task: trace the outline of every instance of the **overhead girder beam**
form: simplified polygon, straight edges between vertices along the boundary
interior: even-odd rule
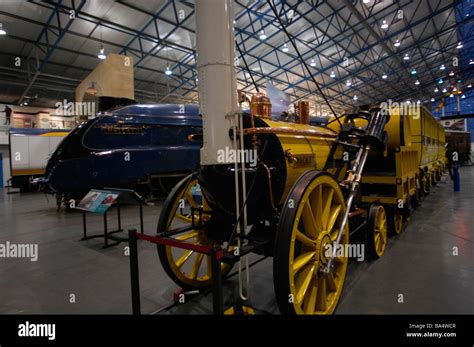
[[[418,89],[415,93],[402,91],[393,97],[392,99],[397,99],[399,100],[407,95],[412,95],[410,96],[415,97],[419,95],[419,91]],[[436,84],[438,79],[437,79],[425,84],[420,84],[420,89],[423,89],[427,87],[427,86],[431,86]],[[375,82],[380,80],[379,76],[375,76],[371,79],[367,80],[367,83],[370,83]],[[391,80],[388,82],[384,82],[386,85],[386,83],[397,84],[399,80]],[[440,77],[444,79],[448,78],[447,77],[448,72],[447,72],[441,76]],[[456,43],[449,46],[448,51],[451,47],[451,52],[457,43]],[[422,61],[420,58],[419,60],[415,61],[414,64],[416,64]],[[426,41],[430,41],[432,39],[428,38],[427,37]],[[377,102],[383,101],[381,100],[377,100]],[[450,31],[449,34],[452,34],[452,31]],[[438,68],[433,68],[439,70],[439,66]],[[474,40],[474,37],[473,39],[470,40]]]
[[[371,87],[371,91],[365,94],[362,90],[358,90],[360,94],[366,97],[370,100],[374,100],[374,93],[385,97],[389,95],[384,89],[382,91],[371,84],[365,83],[364,85]],[[357,36],[364,40],[360,33],[353,26],[349,24],[350,18],[347,22],[347,26],[351,29],[354,34],[354,38],[357,34]],[[363,58],[359,58],[356,56],[354,57],[359,63],[361,66],[365,66],[365,60],[367,57],[368,53],[373,51],[367,51]],[[369,34],[362,45],[367,45],[371,35]],[[353,87],[354,91],[357,91],[358,86],[354,82]],[[377,74],[371,67],[369,70],[372,74],[376,75]],[[364,81],[360,76],[354,75],[354,78],[359,78],[364,84]],[[390,84],[389,87],[392,91],[396,89]],[[336,44],[342,48],[343,48],[339,42]],[[328,2],[328,6],[332,8],[332,7]],[[350,16],[355,15],[354,13],[351,13]],[[360,50],[363,47],[359,47]],[[376,68],[376,66],[373,67]]]
[[[60,15],[58,10],[60,5],[61,5],[61,1],[58,1],[57,5],[51,14],[42,30],[39,35],[35,43],[35,46],[38,46],[44,38],[46,42],[47,47],[46,54],[40,65],[36,67],[36,70],[18,101],[20,105],[42,71],[60,42],[69,28],[72,23],[74,19],[70,18],[65,26],[61,28],[61,24],[59,19]],[[55,16],[58,18],[58,34],[54,42],[50,45],[47,33],[51,22]],[[81,0],[80,5],[73,9],[78,13],[82,8],[85,4],[86,0]]]
[[[433,71],[429,68],[426,57],[419,44],[417,44],[416,47],[418,51],[418,52],[423,59],[424,60],[422,60],[426,68],[429,72],[431,74],[431,78],[435,81],[436,77],[433,73]],[[421,38],[425,32],[426,29],[431,22],[434,26],[435,22],[432,18],[431,21],[426,21],[426,23],[420,35],[419,34],[419,38]],[[409,22],[406,17],[407,16],[403,16],[403,20],[405,25],[409,25]],[[410,28],[409,31],[412,37],[415,38],[415,34],[412,28]],[[418,81],[421,75],[422,74],[419,74],[417,69],[416,77]],[[436,39],[439,43],[439,36],[437,36]],[[429,7],[431,13],[433,12],[431,8],[432,7]],[[399,9],[402,10],[402,9],[399,4]],[[414,11],[413,16],[415,15],[416,11]],[[421,3],[420,2],[417,8],[418,8]],[[436,31],[439,31],[438,30],[435,26]],[[429,2],[427,2],[428,6],[429,6]],[[415,66],[414,64],[411,65]],[[449,16],[446,17],[449,18]]]
[[[135,67],[142,63],[145,59],[153,53],[156,55],[162,50],[164,46],[164,42],[175,33],[176,30],[183,28],[183,24],[191,18],[194,13],[194,10],[191,10],[181,21],[177,13],[176,6],[174,0],[170,1],[172,2],[167,2],[158,10],[156,14],[152,15],[145,11],[140,11],[152,16],[152,17],[140,30],[126,45],[126,46],[121,49],[120,54],[125,53],[132,43],[136,40],[140,40],[140,47],[142,52],[142,56],[134,63]],[[140,35],[152,25],[153,24],[156,29],[158,42],[154,44],[152,48],[145,53],[144,54],[143,49],[141,46],[141,39]],[[174,26],[162,39],[160,36],[158,30],[157,20],[159,20]],[[174,23],[168,20],[163,19],[160,15],[163,11],[165,11],[170,4],[172,4],[176,22]],[[127,5],[121,1],[117,3],[128,6],[128,7],[137,10],[137,8],[133,6],[131,7]]]
[[[380,38],[379,39],[367,48],[368,47],[354,54],[352,53],[348,56],[356,55],[360,53],[376,46],[379,42],[383,40],[384,39]],[[419,20],[418,20],[407,27],[410,28],[422,23],[430,18],[430,16],[426,16]],[[435,15],[439,14],[445,11],[445,10],[454,7],[451,5],[443,7],[436,12]],[[262,78],[267,77],[272,77],[272,73],[276,73],[280,71],[278,66],[275,70],[264,76],[262,74]],[[390,38],[394,37],[402,32],[403,32],[407,29],[405,27],[404,29],[396,32],[390,35]],[[334,81],[329,84],[329,86],[325,86],[323,83],[323,87],[328,87],[336,83],[341,83],[338,81]],[[354,72],[353,76],[357,77],[359,71],[355,71],[357,72]],[[393,53],[392,55],[385,57],[387,59],[397,53]],[[329,70],[329,66],[323,69],[325,70]],[[306,80],[308,78],[304,78],[300,83]],[[295,85],[289,85],[292,89]],[[392,12],[396,12],[397,9],[396,9]],[[258,82],[262,79],[257,79]],[[244,49],[248,52],[250,50]],[[296,65],[300,64],[299,63],[299,62],[295,64]],[[288,72],[289,68],[288,70],[284,72]],[[342,62],[342,59],[341,61],[338,62]],[[321,74],[321,69],[320,72]]]
[[[132,36],[136,35],[140,31],[129,27],[95,16],[89,13],[81,12],[76,18],[95,24],[99,24],[99,22],[102,26],[121,33]],[[165,45],[174,49],[187,53],[194,50],[175,42],[168,42],[164,42]],[[145,33],[141,33],[141,38],[148,41],[152,43],[158,42],[157,38],[151,35]],[[57,4],[51,0],[47,3],[33,1],[31,2],[35,4],[47,8],[51,8],[51,5]],[[60,8],[64,13],[68,13],[72,8],[65,5],[61,5]]]
[[[69,30],[68,34],[86,39],[97,42],[101,42],[105,44],[117,47],[122,47],[122,46],[113,42],[104,40],[97,39],[84,34],[79,33]],[[4,15],[16,19],[25,21],[29,23],[40,25],[43,23],[35,21],[26,18],[14,15],[1,11],[0,10],[0,15]],[[87,56],[96,59],[98,58],[95,55],[77,51],[61,47],[57,47],[56,49],[70,52],[75,54]],[[10,38],[33,44],[34,46],[35,41],[20,37],[16,36],[9,35],[9,39]],[[161,73],[165,71],[138,66],[138,68],[145,69],[156,72]],[[36,46],[44,52],[42,45],[47,47],[45,43],[41,43]],[[128,52],[138,52],[140,51],[130,48]],[[170,59],[170,61],[180,64],[181,62]],[[57,28],[52,26],[53,30]]]
[[[378,90],[370,84],[366,84],[372,90],[367,92],[359,90],[359,98],[361,95],[370,98],[372,98],[374,94],[372,93],[380,94],[380,91]],[[356,91],[356,86],[355,79],[362,78],[354,75],[350,72],[348,67],[346,68],[342,67],[343,70],[349,72],[349,77],[352,81],[352,85],[350,91]],[[358,34],[354,27],[347,23],[345,28],[349,27],[355,33],[352,36],[348,45],[352,43],[353,38],[355,38]],[[343,49],[341,43],[333,39],[333,37],[326,34],[329,39],[335,43],[335,45]],[[337,19],[340,14],[328,4],[327,4],[334,12]],[[343,96],[347,96],[347,93],[343,92],[341,87],[338,92]],[[363,66],[363,60],[365,57],[361,59],[354,57]],[[306,20],[310,24],[311,24],[309,20],[304,16],[300,14],[300,17]],[[359,36],[362,40],[366,40],[364,42],[365,45],[368,41],[369,37],[365,39]],[[302,81],[309,81],[306,75]],[[347,21],[349,23],[350,16]],[[315,27],[319,30],[321,28]],[[338,86],[342,86],[339,83]],[[328,27],[329,30],[329,24]]]
[[[319,55],[323,56],[329,61],[331,61],[331,57],[323,55],[320,50],[316,49],[316,47],[309,47],[307,51],[302,53],[305,60],[315,57]],[[343,36],[340,41],[347,39],[350,35],[343,35],[346,33],[342,32],[332,37],[332,40],[336,40],[339,36]],[[296,62],[287,68],[290,69],[300,65],[300,62],[293,57]],[[332,15],[330,16],[330,20],[334,17],[337,12],[345,7],[342,7],[334,10]],[[327,17],[322,17],[322,19],[316,23],[316,25],[323,22],[328,20]],[[323,36],[322,40],[327,37],[327,33],[329,29],[329,24],[327,30],[323,32]],[[278,68],[269,73],[270,77],[274,73],[278,73]],[[251,51],[259,46],[257,44],[247,51],[247,52]],[[272,51],[270,51],[265,54],[261,57],[263,58],[272,53]],[[298,34],[305,33],[305,32],[311,29],[311,25],[310,27],[306,29]],[[338,60],[340,66],[344,60],[344,57]],[[304,82],[308,80],[308,77],[304,77],[300,82]],[[393,5],[389,5],[389,6],[378,12],[385,11]],[[320,68],[316,75],[323,75]],[[274,25],[273,21],[269,21],[268,25]],[[331,41],[331,45],[334,43],[330,40],[326,40],[324,44]],[[317,6],[311,9],[317,11]],[[338,51],[336,54],[340,53]]]
[[[297,74],[295,72],[288,69],[283,68],[270,61],[262,59],[261,57],[257,57],[249,54],[254,49],[259,45],[255,45],[252,49],[244,49],[245,53],[249,56],[254,57],[256,63],[260,65],[262,62],[269,65],[273,66],[277,69],[283,69],[285,73],[290,73],[293,75]],[[281,83],[288,85],[292,88],[295,86],[288,80],[286,81],[278,80],[270,74],[262,74],[260,79],[267,78],[269,77]],[[251,32],[246,32],[246,28],[253,24],[251,20],[250,23],[247,27],[243,29],[236,28],[236,32],[239,34],[245,33],[248,38],[242,41],[246,41],[249,38],[254,36],[255,33]],[[263,24],[261,28],[265,28],[270,25],[274,25],[270,20],[267,24]],[[191,78],[183,79],[182,85],[186,84],[186,83],[190,82]],[[265,42],[261,43],[268,46],[275,51],[277,49]],[[272,33],[267,39],[267,41],[271,39],[276,33]],[[299,4],[296,4],[289,8],[293,9]],[[249,13],[242,12],[241,16]],[[239,20],[241,17],[238,16],[236,20]],[[184,72],[187,72],[191,69],[188,69]],[[298,76],[303,78],[302,74]],[[310,10],[305,13],[311,12]],[[296,40],[299,42],[302,40]],[[258,17],[258,14],[255,16]]]
[[[439,32],[437,32],[423,39],[419,44],[430,41],[431,40],[436,37],[443,35],[446,33],[451,32],[457,28],[459,24],[454,24],[442,30]],[[366,71],[373,66],[380,64],[391,58],[391,56],[386,55],[388,56],[383,57],[379,60],[371,63],[365,66],[354,73],[355,74],[360,74]],[[413,46],[409,46],[399,53],[410,50]],[[465,23],[473,20],[473,18],[469,18],[464,21]],[[339,81],[334,81],[329,84],[333,84],[340,83]],[[391,81],[384,81],[385,84],[390,83],[392,83],[392,79]],[[377,75],[374,79],[378,79]],[[328,68],[324,68],[325,71]],[[413,59],[412,62],[413,64]]]
[[[182,69],[184,74],[189,73],[186,69],[192,66],[188,65],[184,65],[179,63],[181,62],[177,62],[178,66],[178,69]],[[191,85],[195,84],[190,82],[194,82],[195,77],[195,73],[192,68],[190,71],[191,73],[191,77],[186,81],[189,83],[184,83],[187,84]],[[252,64],[260,64],[265,62],[261,60],[257,60]],[[286,75],[293,72],[290,72],[291,68],[288,68],[286,72],[285,70],[284,73]],[[193,59],[191,55],[185,58],[190,60],[180,60],[183,61],[189,61]],[[290,88],[294,88],[295,83],[289,83]],[[277,52],[277,47],[275,47],[270,45],[268,46],[272,47],[275,52]],[[268,18],[263,15],[260,18],[264,20]],[[319,1],[316,5],[313,1],[313,6],[319,6]],[[303,41],[302,41],[302,43],[304,43],[307,47],[308,43]],[[186,4],[186,5],[191,7],[193,5],[191,4]],[[309,55],[310,51],[303,53]],[[140,51],[138,50],[133,52],[136,53]],[[245,15],[245,11],[243,11],[242,14]],[[308,82],[303,80],[301,84],[305,82]],[[250,34],[247,38],[247,39],[251,37]],[[248,35],[247,31],[244,35]],[[279,73],[277,69],[275,73]],[[263,75],[262,76],[261,74],[262,78],[259,79],[262,81]],[[340,94],[339,90],[336,94]],[[385,11],[385,7],[384,9],[381,11]],[[156,43],[156,40],[152,41]],[[384,64],[384,61],[380,62]],[[268,78],[268,74],[264,74],[267,76]],[[361,78],[357,76],[356,76],[356,78]],[[148,39],[150,38],[146,38],[144,39]],[[278,60],[278,56],[276,56],[277,58]],[[361,70],[359,71],[363,71],[365,70]],[[270,73],[270,77],[272,77],[271,75]],[[101,20],[100,17],[99,20]],[[185,30],[187,30],[186,27]],[[341,28],[343,27],[342,25]],[[348,36],[343,36],[346,37]]]
[[[83,67],[74,66],[70,66],[68,65],[50,61],[48,64],[62,67],[75,69],[83,71],[86,75],[92,71],[92,69],[88,69]],[[161,86],[162,87],[166,87],[167,85],[163,83],[159,82],[154,82],[152,81],[135,78],[135,82],[138,83],[144,83]],[[13,59],[19,56],[14,54],[8,53],[2,53],[3,55],[7,55],[11,57]],[[190,90],[187,88],[183,87],[182,89],[186,91],[187,90],[191,91],[192,92],[196,91],[194,89]],[[86,55],[86,53],[78,52],[75,53],[79,54]],[[47,76],[50,74],[41,74],[42,77],[44,75]],[[20,58],[24,58],[22,57],[20,56]],[[24,70],[19,70],[22,71]]]
[[[412,23],[406,28],[399,30],[388,35],[383,39],[388,41],[399,35],[404,32],[408,29],[424,22],[427,20],[431,19],[431,16],[425,16]],[[357,52],[347,54],[347,58],[350,59],[373,48],[380,43],[382,39],[368,45],[362,49]],[[325,73],[341,65],[343,61],[339,59],[339,61],[319,69],[319,74]],[[372,66],[379,63],[379,62],[390,58],[394,55],[388,55],[384,57],[379,61],[363,67],[353,72],[353,76],[358,76],[361,72],[366,71],[368,66]],[[449,5],[445,6],[437,11],[435,11],[433,15],[438,15],[449,9],[454,7],[454,3]],[[339,81],[348,77],[346,76],[341,76],[339,80],[335,80],[326,85],[321,86],[326,88],[338,83],[342,83]],[[404,51],[408,50],[411,47],[409,47],[393,54],[400,54]],[[436,32],[433,37],[437,35]],[[456,27],[454,26],[452,29]],[[303,82],[303,80],[299,82]]]
[[[399,65],[402,69],[404,68],[406,69],[405,65],[399,56],[387,45],[386,40],[379,35],[373,28],[373,27],[368,24],[366,20],[353,4],[350,0],[342,0],[346,6],[356,17],[362,24],[367,31],[378,41],[380,46],[384,49],[386,53],[394,57],[394,59]]]

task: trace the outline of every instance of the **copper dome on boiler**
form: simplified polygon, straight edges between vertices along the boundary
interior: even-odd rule
[[[250,105],[250,111],[252,116],[256,116],[267,119],[271,119],[271,104],[270,99],[263,93],[259,92],[252,96],[252,97]]]

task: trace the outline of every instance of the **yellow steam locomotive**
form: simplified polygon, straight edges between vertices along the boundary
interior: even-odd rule
[[[309,117],[307,104],[299,102],[298,124],[271,120],[271,104],[264,94],[253,96],[249,114],[239,113],[228,134],[241,150],[241,160],[233,160],[223,165],[206,165],[179,183],[167,198],[158,223],[158,235],[170,236],[181,242],[224,247],[228,256],[222,266],[223,274],[227,274],[234,263],[250,252],[273,256],[274,288],[280,311],[285,314],[332,314],[342,292],[349,257],[344,251],[354,240],[363,244],[366,256],[371,259],[382,257],[387,243],[388,233],[399,234],[405,221],[409,220],[413,208],[418,206],[441,176],[446,166],[444,131],[424,106],[405,107],[386,105],[363,109],[344,115],[339,119],[331,119],[326,126],[312,126],[308,124]],[[161,262],[168,275],[180,286],[187,289],[197,289],[209,286],[212,279],[210,256],[167,245],[158,245],[158,251]],[[256,161],[253,165],[245,160],[247,153],[255,153]]]

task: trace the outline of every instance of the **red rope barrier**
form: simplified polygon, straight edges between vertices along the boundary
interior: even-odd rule
[[[162,244],[178,248],[191,250],[208,255],[211,255],[212,247],[203,245],[193,244],[166,237],[153,236],[139,233],[137,233],[136,236],[137,239],[142,239],[155,244]],[[222,249],[218,249],[215,254],[217,259],[219,260],[223,258],[224,253]]]

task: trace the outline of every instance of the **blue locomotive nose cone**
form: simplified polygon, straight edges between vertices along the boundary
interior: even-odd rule
[[[48,163],[45,176],[49,188],[59,194],[81,198],[89,189],[108,187],[123,187],[136,189],[146,194],[155,191],[169,191],[178,180],[193,171],[197,167],[199,160],[199,151],[202,140],[202,122],[197,105],[184,105],[165,104],[161,105],[132,105],[121,108],[108,115],[102,115],[90,120],[73,130],[64,140],[51,157]]]

